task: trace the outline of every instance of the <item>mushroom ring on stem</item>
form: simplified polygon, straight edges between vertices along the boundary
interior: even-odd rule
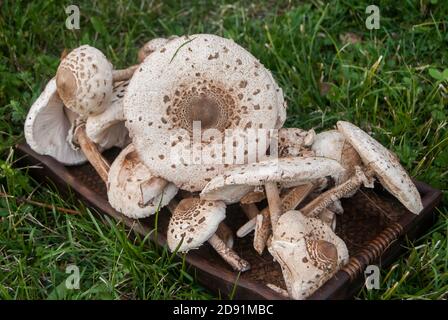
[[[275,128],[285,112],[283,95],[267,69],[251,54],[231,40],[212,35],[198,34],[173,39],[146,57],[130,81],[124,103],[124,112],[126,124],[141,159],[156,175],[174,183],[181,189],[194,192],[199,191],[214,177],[239,162],[235,149],[247,151],[249,143],[244,139],[240,140],[239,135],[261,129],[268,131]],[[242,163],[253,162],[257,159],[249,160],[250,154],[241,153]],[[269,145],[268,141],[265,146],[259,147],[264,155]]]
[[[268,249],[275,259],[281,265],[282,271],[289,296],[294,299],[304,299],[310,295],[337,272],[341,266],[347,263],[349,257],[347,248],[344,242],[332,231],[330,227],[320,220],[312,217],[306,217],[299,211],[288,211],[281,216],[274,231],[271,243]]]
[[[348,122],[340,121],[337,124],[339,130],[358,153],[364,164],[364,168],[356,167],[355,174],[350,178],[341,184],[321,194],[301,210],[306,215],[315,216],[336,200],[351,194],[363,184],[368,187],[373,187],[373,180],[375,176],[384,187],[402,203],[411,213],[418,214],[423,208],[421,198],[413,182],[394,154],[358,127]]]
[[[220,256],[236,271],[243,272],[249,270],[250,266],[248,262],[238,256],[216,233],[220,224],[225,218],[225,212],[226,206],[224,202],[220,201],[212,201],[202,200],[198,198],[186,198],[181,201],[175,209],[170,220],[167,233],[167,242],[171,251],[185,252],[199,247],[207,240]]]

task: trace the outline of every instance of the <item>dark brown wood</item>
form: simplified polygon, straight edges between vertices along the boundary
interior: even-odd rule
[[[441,192],[421,182],[415,182],[423,199],[424,210],[418,216],[409,212],[385,190],[378,186],[374,190],[362,189],[352,198],[343,200],[344,214],[337,217],[337,225],[336,232],[347,244],[351,258],[348,264],[311,296],[310,299],[349,299],[360,289],[364,281],[363,270],[367,264],[376,264],[383,267],[393,262],[404,250],[403,244],[406,239],[414,239],[434,223],[434,209],[441,199]],[[194,270],[198,281],[205,287],[225,298],[236,288],[234,298],[239,299],[286,299],[281,295],[264,285],[269,282],[285,289],[280,267],[266,251],[261,257],[253,248],[253,234],[242,238],[235,238],[234,250],[251,264],[252,269],[239,275],[233,272],[230,268],[208,244],[189,253],[186,257],[187,262]],[[63,192],[73,191],[84,201],[99,211],[121,221],[135,232],[142,235],[146,235],[155,228],[155,217],[137,220],[130,219],[117,212],[108,204],[105,185],[92,167],[88,164],[72,167],[65,167],[50,157],[36,154],[25,144],[19,144],[16,149],[21,157],[20,164],[32,165],[29,170],[38,180],[50,182]],[[234,232],[248,220],[239,205],[229,206],[225,222]],[[157,232],[152,232],[153,239],[163,246],[166,242],[165,232],[169,221],[169,210],[162,210],[158,217]],[[118,150],[110,150],[103,155],[110,161],[118,154]],[[260,203],[260,208],[267,204]]]

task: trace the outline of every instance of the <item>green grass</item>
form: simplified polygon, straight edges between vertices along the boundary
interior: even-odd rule
[[[55,73],[61,52],[84,44],[90,44],[102,50],[117,68],[135,64],[138,47],[153,37],[207,32],[230,37],[256,55],[272,72],[283,89],[289,105],[287,126],[314,128],[318,131],[330,128],[341,118],[359,125],[396,153],[412,176],[444,191],[444,201],[448,200],[448,70],[448,31],[448,4],[443,1],[378,1],[381,12],[381,29],[369,31],[365,26],[365,8],[372,1],[315,1],[287,2],[268,1],[255,4],[250,2],[164,1],[116,1],[115,6],[106,1],[86,1],[81,5],[81,30],[74,31],[66,30],[64,6],[58,1],[5,1],[1,3],[0,27],[0,191],[16,196],[28,196],[55,205],[79,210],[81,215],[70,215],[25,204],[17,206],[12,199],[0,198],[0,299],[92,298],[151,299],[184,298],[198,299],[214,297],[195,282],[194,276],[164,249],[150,244],[148,239],[127,240],[127,230],[106,218],[97,218],[75,198],[62,198],[53,188],[43,187],[29,177],[26,168],[14,168],[13,145],[23,137],[23,123],[28,110],[46,83]],[[416,243],[408,243],[409,251],[390,267],[383,270],[381,290],[359,292],[359,299],[439,299],[448,297],[448,206],[444,203],[439,209],[440,215],[436,225]],[[65,290],[65,267],[70,264],[79,265],[82,275],[81,290]],[[340,40],[349,31],[361,37],[361,42],[346,45]]]

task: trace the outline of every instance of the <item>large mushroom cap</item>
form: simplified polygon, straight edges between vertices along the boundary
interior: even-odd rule
[[[266,160],[232,168],[221,175],[217,176],[208,183],[201,193],[201,198],[211,200],[221,200],[227,203],[233,203],[238,201],[255,186],[265,185],[268,182],[279,182],[293,186],[301,185],[310,182],[316,181],[322,178],[329,176],[338,181],[345,170],[336,160],[320,157],[288,157],[271,160]]]
[[[306,217],[298,211],[293,210],[285,213],[279,218],[269,250],[274,257],[281,265],[286,284],[288,291],[294,299],[304,299],[316,290],[334,274],[336,273],[340,266],[346,263],[349,257],[347,248],[343,240],[338,237],[327,224],[316,218]]]
[[[273,129],[277,124],[280,110],[283,106],[283,98],[281,89],[277,87],[269,71],[263,67],[259,61],[244,49],[232,41],[213,35],[200,34],[180,37],[170,41],[161,48],[147,57],[131,80],[124,103],[126,125],[143,162],[154,169],[154,173],[174,183],[181,188],[190,191],[200,191],[210,179],[222,172],[227,165],[224,165],[223,152],[216,151],[216,147],[224,138],[223,132],[227,129]],[[172,157],[173,149],[188,150],[193,139],[193,121],[200,121],[203,138],[194,146],[202,149],[202,159],[191,156],[178,162]],[[217,129],[212,132],[205,129]],[[204,159],[206,154],[208,161]]]
[[[129,135],[124,123],[123,106],[123,99],[126,92],[129,81],[124,81],[115,84],[112,93],[110,104],[105,111],[97,115],[88,117],[86,123],[86,133],[89,138],[103,149],[107,149],[116,146],[122,148],[129,143]]]
[[[358,127],[348,122],[338,120],[337,125],[338,129],[345,137],[359,154],[365,165],[375,172],[376,176],[383,186],[393,195],[410,211],[417,214],[423,209],[420,195],[414,184],[406,171],[401,165],[398,159],[386,148]]]
[[[111,165],[108,176],[108,198],[109,202],[113,208],[127,216],[133,218],[140,218],[147,217],[155,213],[158,209],[167,205],[176,194],[178,190],[174,184],[170,183],[165,186],[158,186],[156,183],[154,188],[149,188],[142,190],[146,182],[150,182],[155,178],[150,171],[140,160],[132,144],[123,149]],[[142,205],[143,192],[146,192],[145,197],[153,199],[146,204]],[[148,192],[153,193],[148,196]]]
[[[60,96],[67,108],[80,115],[85,117],[103,112],[108,104],[112,90],[112,65],[100,50],[86,44],[71,51],[61,62],[58,68],[56,78],[57,89]]]
[[[178,251],[183,252],[197,248],[209,239],[216,231],[219,225],[225,218],[225,204],[220,201],[208,201],[197,198],[187,198],[182,200],[176,208],[172,216],[168,227],[167,236],[167,243],[172,252],[178,247]]]
[[[71,125],[70,119],[73,115],[64,105],[57,92],[56,85],[56,81],[53,77],[49,82],[41,94],[31,107],[26,118],[24,130],[26,140],[31,149],[40,154],[51,156],[61,163],[68,165],[74,165],[82,163],[86,161],[84,154],[79,150],[74,150],[67,141]]]

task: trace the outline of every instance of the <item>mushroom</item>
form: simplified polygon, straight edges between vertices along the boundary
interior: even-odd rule
[[[200,191],[214,177],[234,165],[233,148],[217,151],[218,147],[223,146],[222,141],[223,135],[231,130],[230,138],[236,138],[241,131],[253,129],[273,129],[277,124],[280,113],[284,112],[283,95],[270,74],[255,57],[234,42],[214,35],[200,34],[176,38],[168,42],[160,49],[147,56],[131,80],[124,102],[124,111],[127,127],[142,161],[157,175],[175,183],[179,188],[189,191]],[[174,150],[189,151],[189,159],[175,159]],[[249,157],[245,155],[244,162]],[[239,141],[234,141],[237,146]]]
[[[112,93],[110,104],[105,111],[97,115],[89,116],[86,121],[86,132],[88,137],[102,148],[105,149],[115,146],[122,148],[129,144],[129,140],[130,140],[128,132],[124,124],[123,105],[123,99],[126,92],[129,81],[122,81],[115,84]]]
[[[400,164],[396,156],[374,139],[358,127],[348,122],[342,121],[338,121],[337,125],[338,129],[357,152],[361,158],[364,165],[363,167],[355,166],[355,172],[351,178],[331,189],[323,193],[308,204],[301,211],[306,215],[315,216],[336,200],[351,194],[363,184],[367,187],[373,187],[373,180],[375,176],[386,189],[393,195],[410,211],[417,215],[423,208],[420,196],[414,184],[404,168]]]
[[[178,189],[175,185],[153,175],[150,171],[140,160],[135,150],[134,146],[131,144],[121,151],[112,164],[108,175],[107,192],[109,202],[114,209],[129,217],[136,219],[150,216],[169,203],[177,193]]]
[[[54,78],[49,81],[44,90],[31,107],[26,118],[24,129],[25,138],[31,149],[40,154],[45,155],[49,155],[65,165],[75,165],[80,164],[86,161],[85,155],[79,150],[74,150],[67,140],[68,135],[71,125],[69,118],[75,117],[71,111],[65,107],[57,92],[56,81]]]
[[[109,104],[110,99],[112,95],[113,82],[126,80],[131,78],[137,66],[130,67],[125,70],[113,70],[112,64],[110,63],[101,51],[88,45],[83,45],[73,50],[66,56],[62,60],[57,70],[56,77],[57,90],[59,95],[67,108],[84,118],[92,115],[96,115],[103,112]]]
[[[330,227],[320,220],[312,217],[306,217],[299,211],[292,210],[285,213],[281,216],[274,231],[271,243],[268,249],[276,261],[280,263],[289,296],[294,299],[304,299],[310,295],[337,272],[341,266],[347,263],[349,257],[347,248],[344,242],[332,231]]]
[[[325,177],[330,176],[338,182],[341,174],[345,171],[339,163],[335,160],[321,157],[289,157],[271,160],[266,160],[233,168],[227,171],[222,175],[217,176],[209,182],[201,192],[200,197],[207,200],[219,200],[229,203],[233,203],[239,200],[245,193],[237,193],[244,188],[264,185],[268,201],[271,223],[274,227],[282,211],[280,198],[277,183],[281,182],[297,186],[315,181],[319,181]]]
[[[241,258],[221,239],[216,234],[219,225],[225,218],[225,212],[226,206],[224,202],[220,201],[212,201],[202,200],[198,198],[187,198],[180,201],[173,213],[169,223],[167,234],[167,242],[171,251],[185,252],[200,247],[206,240],[226,262],[236,271],[243,272],[249,270],[250,266],[249,263]]]
[[[160,50],[166,44],[170,41],[177,38],[177,36],[172,36],[168,38],[155,38],[149,41],[142,46],[138,52],[138,58],[139,64],[143,62],[145,58],[157,50]]]

